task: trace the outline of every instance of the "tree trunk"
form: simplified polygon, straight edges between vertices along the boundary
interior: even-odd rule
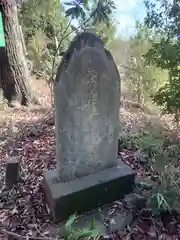
[[[32,102],[32,92],[30,87],[29,78],[29,74],[26,60],[24,55],[22,43],[21,39],[19,22],[18,17],[16,4],[15,3],[11,5],[6,4],[4,8],[0,5],[0,10],[2,12],[5,34],[6,48],[0,48],[0,81],[4,96],[8,101],[11,106],[15,106],[18,104],[22,105],[27,106]]]

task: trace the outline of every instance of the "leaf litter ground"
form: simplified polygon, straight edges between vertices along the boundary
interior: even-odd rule
[[[4,124],[1,128],[1,137],[0,154],[1,158],[0,169],[0,239],[8,239],[5,233],[10,232],[17,238],[19,234],[24,237],[23,239],[36,239],[57,239],[57,227],[53,223],[49,209],[45,202],[44,195],[41,183],[44,169],[52,169],[56,167],[55,152],[55,133],[53,113],[51,109],[35,109],[30,111],[26,109],[16,110],[8,112],[8,119],[11,119],[11,131],[9,131],[9,124]],[[110,239],[132,239],[136,240],[147,239],[147,240],[160,239],[171,240],[180,239],[180,218],[178,214],[168,215],[164,217],[163,221],[157,218],[152,218],[152,212],[148,209],[142,209],[135,212],[133,224],[122,231],[104,237]],[[5,166],[7,157],[12,155],[16,156],[20,156],[21,166],[21,181],[11,190],[6,189],[4,185]],[[150,120],[144,121],[145,115],[140,117],[139,113],[133,114],[122,108],[121,111],[121,118],[127,132],[141,132]],[[138,177],[140,178],[153,173],[149,166],[140,162],[135,156],[135,152],[132,150],[123,149],[120,154],[122,159],[136,171]],[[117,208],[126,207],[123,201],[118,201],[114,206]]]

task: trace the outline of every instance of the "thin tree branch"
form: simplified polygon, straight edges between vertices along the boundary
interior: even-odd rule
[[[94,11],[87,20],[81,25],[79,25],[76,29],[76,30],[74,30],[62,37],[60,41],[56,50],[56,51],[53,61],[52,69],[52,73],[51,80],[53,79],[54,73],[54,67],[57,54],[64,40],[67,38],[73,33],[78,29],[84,25],[86,25],[94,15]],[[64,35],[67,31],[72,21],[72,18],[69,22],[69,23],[64,31],[62,35]]]
[[[54,74],[54,70],[55,62],[57,54],[58,53],[62,43],[65,39],[67,35],[63,36],[65,37],[62,37],[60,41],[56,50],[54,58],[53,57],[52,71],[51,79],[53,79]],[[63,32],[62,36],[63,35],[67,32],[67,31],[72,21],[72,19],[71,19]]]

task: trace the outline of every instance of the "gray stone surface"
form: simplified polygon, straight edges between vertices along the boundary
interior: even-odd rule
[[[126,204],[126,206],[128,209],[132,209],[136,211],[137,211],[141,209],[146,208],[146,199],[142,196],[138,194],[134,193],[127,195],[124,200]]]
[[[89,44],[88,41],[83,45],[83,37],[80,38],[76,37],[77,45],[82,46],[72,51],[68,58],[67,56],[66,67],[58,70],[55,87],[55,106],[56,112],[55,116],[56,134],[56,151],[57,155],[58,171],[61,181],[65,182],[91,174],[115,166],[117,162],[119,123],[120,91],[120,78],[117,69],[110,52],[105,50],[103,46],[93,35]],[[82,41],[80,45],[78,41]]]
[[[123,230],[126,226],[130,226],[133,220],[133,215],[131,211],[125,211],[120,214],[118,214],[116,215],[111,218],[108,226],[108,233],[110,233]]]
[[[74,214],[76,212],[80,214],[102,206],[112,202],[123,197],[131,192],[132,192],[135,175],[130,167],[123,162],[119,161],[119,165],[99,172],[95,174],[93,174],[83,177],[80,179],[76,179],[65,183],[60,181],[56,170],[47,171],[44,175],[44,179],[43,183],[47,201],[50,209],[52,213],[54,221],[60,222],[68,219],[70,215]]]

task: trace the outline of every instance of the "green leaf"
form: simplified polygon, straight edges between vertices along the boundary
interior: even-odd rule
[[[83,9],[80,5],[75,5],[75,6],[66,10],[65,13],[66,17],[71,17],[73,19],[78,19],[79,17],[83,19],[84,20],[86,15]]]
[[[166,200],[164,196],[162,194],[158,193],[157,194],[156,196],[157,200],[158,208],[161,209],[170,211],[170,209],[169,205]]]
[[[93,18],[93,23],[91,24],[95,25],[95,24],[103,22],[107,24],[108,25],[110,21],[111,13],[112,15],[113,11],[116,7],[114,3],[114,1],[110,0],[102,0],[104,1],[99,0],[96,6],[92,12]]]
[[[90,226],[90,230],[94,230],[96,227],[96,222],[95,217],[91,222]]]
[[[72,230],[72,226],[75,222],[77,218],[76,213],[72,215],[71,215],[67,221],[65,225],[65,229],[68,233],[69,232]]]
[[[100,235],[100,231],[99,230],[95,230],[83,229],[82,231],[76,232],[75,231],[74,236],[76,239],[83,238],[92,238],[96,237]]]

